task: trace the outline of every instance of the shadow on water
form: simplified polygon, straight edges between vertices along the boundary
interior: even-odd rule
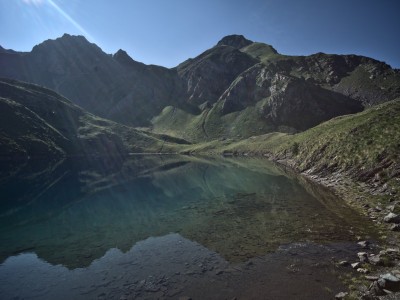
[[[354,241],[356,236],[374,236],[373,229],[367,225],[367,221],[326,190],[312,185],[266,160],[260,159],[217,159],[174,156],[134,156],[125,161],[107,157],[90,160],[75,158],[54,163],[34,161],[9,172],[2,172],[0,179],[1,208],[0,213],[0,259],[4,264],[0,271],[14,259],[27,255],[33,259],[39,258],[61,270],[67,268],[84,276],[89,273],[94,264],[100,267],[103,260],[117,250],[131,257],[136,245],[148,244],[148,237],[160,237],[149,241],[158,243],[145,249],[150,256],[153,247],[164,249],[171,247],[170,260],[185,256],[177,250],[178,240],[204,252],[225,270],[233,265],[241,268],[256,258],[264,257],[263,264],[256,264],[252,274],[248,273],[246,278],[253,278],[257,272],[263,272],[263,268],[282,268],[287,271],[284,259],[272,259],[273,255],[283,257],[279,249],[284,245],[303,245],[301,249],[313,248],[314,260],[322,247],[309,245],[327,245]],[[224,273],[208,267],[199,267],[199,277],[206,279]],[[151,268],[153,273],[168,273],[164,255],[159,254],[159,271],[155,266]],[[189,255],[186,262],[190,266],[206,265],[210,259],[195,259]],[[152,276],[135,270],[135,275],[124,279],[132,284],[144,276]],[[199,294],[194,287],[203,285],[200,281],[192,284],[193,292]],[[185,279],[182,269],[174,271],[181,277]],[[174,240],[175,246],[167,245],[170,237]],[[106,289],[105,294],[109,298],[120,294],[109,294]],[[112,273],[119,268],[108,266]],[[33,254],[13,256],[24,252]]]

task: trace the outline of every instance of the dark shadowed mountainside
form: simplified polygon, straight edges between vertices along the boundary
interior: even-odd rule
[[[400,97],[400,73],[383,62],[357,55],[338,55],[318,53],[310,56],[289,56],[280,54],[270,45],[251,41],[240,35],[225,36],[213,47],[194,58],[189,59],[172,69],[140,63],[134,60],[122,49],[113,55],[106,54],[97,46],[88,42],[84,37],[66,35],[55,40],[48,40],[34,47],[31,52],[23,53],[0,49],[0,76],[12,78],[45,86],[67,97],[90,112],[129,126],[146,127],[155,132],[184,138],[193,141],[203,141],[218,138],[243,138],[275,131],[286,132],[302,131],[337,116],[359,112],[365,108]]]
[[[0,156],[9,158],[14,157],[26,158],[33,155],[38,156],[58,157],[68,155],[99,155],[103,154],[119,156],[125,156],[130,152],[156,152],[169,149],[169,142],[184,143],[182,140],[146,133],[96,116],[86,111],[53,91],[34,85],[7,79],[0,79]]]

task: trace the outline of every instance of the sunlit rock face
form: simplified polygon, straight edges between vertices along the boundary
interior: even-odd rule
[[[335,92],[324,89],[307,81],[289,75],[285,75],[263,65],[259,64],[242,73],[242,74],[225,92],[219,100],[223,103],[222,108],[222,113],[227,114],[243,110],[248,107],[257,105],[260,107],[259,114],[274,126],[282,125],[293,128],[295,130],[305,130],[333,117],[340,115],[355,113],[361,111],[363,108],[360,102]]]
[[[210,49],[194,59],[186,62],[178,66],[178,73],[185,83],[187,83],[188,102],[199,105],[207,101],[214,103],[224,91],[228,88],[230,84],[237,76],[248,68],[258,62],[255,59],[231,46],[221,45]]]

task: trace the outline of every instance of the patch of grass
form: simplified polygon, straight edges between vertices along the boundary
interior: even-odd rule
[[[241,49],[241,51],[259,60],[264,63],[272,61],[278,59],[282,57],[273,47],[267,44],[255,42]]]
[[[261,103],[246,108],[239,112],[234,112],[224,115],[221,113],[222,107],[222,102],[217,102],[212,108],[204,110],[200,115],[193,115],[177,108],[171,107],[166,107],[161,114],[153,119],[153,132],[168,135],[185,139],[191,142],[196,142],[209,141],[217,139],[241,139],[256,135],[260,132],[268,132],[273,131],[274,127],[266,122],[261,116],[259,112]]]
[[[357,114],[338,117],[319,125],[304,132],[292,135],[281,133],[272,133],[231,142],[227,144],[219,142],[211,142],[190,147],[194,152],[216,152],[220,153],[227,152],[241,154],[267,155],[280,159],[292,159],[299,170],[313,169],[314,171],[327,172],[339,171],[348,173],[359,181],[379,182],[387,185],[395,191],[400,192],[400,184],[398,180],[400,165],[400,98],[375,107]]]

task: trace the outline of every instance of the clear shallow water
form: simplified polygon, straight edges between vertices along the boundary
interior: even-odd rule
[[[335,269],[331,261],[333,256],[338,259],[353,255],[356,236],[374,235],[367,222],[325,190],[307,183],[265,160],[255,159],[210,159],[168,156],[140,156],[123,161],[110,157],[90,161],[75,159],[56,163],[32,162],[20,168],[9,168],[0,174],[1,209],[0,214],[0,295],[6,299],[20,298],[45,299],[151,299],[164,298],[177,299],[181,296],[189,296],[195,299],[219,299],[236,297],[246,299],[291,299],[329,298],[342,287],[338,277],[342,270]]]

